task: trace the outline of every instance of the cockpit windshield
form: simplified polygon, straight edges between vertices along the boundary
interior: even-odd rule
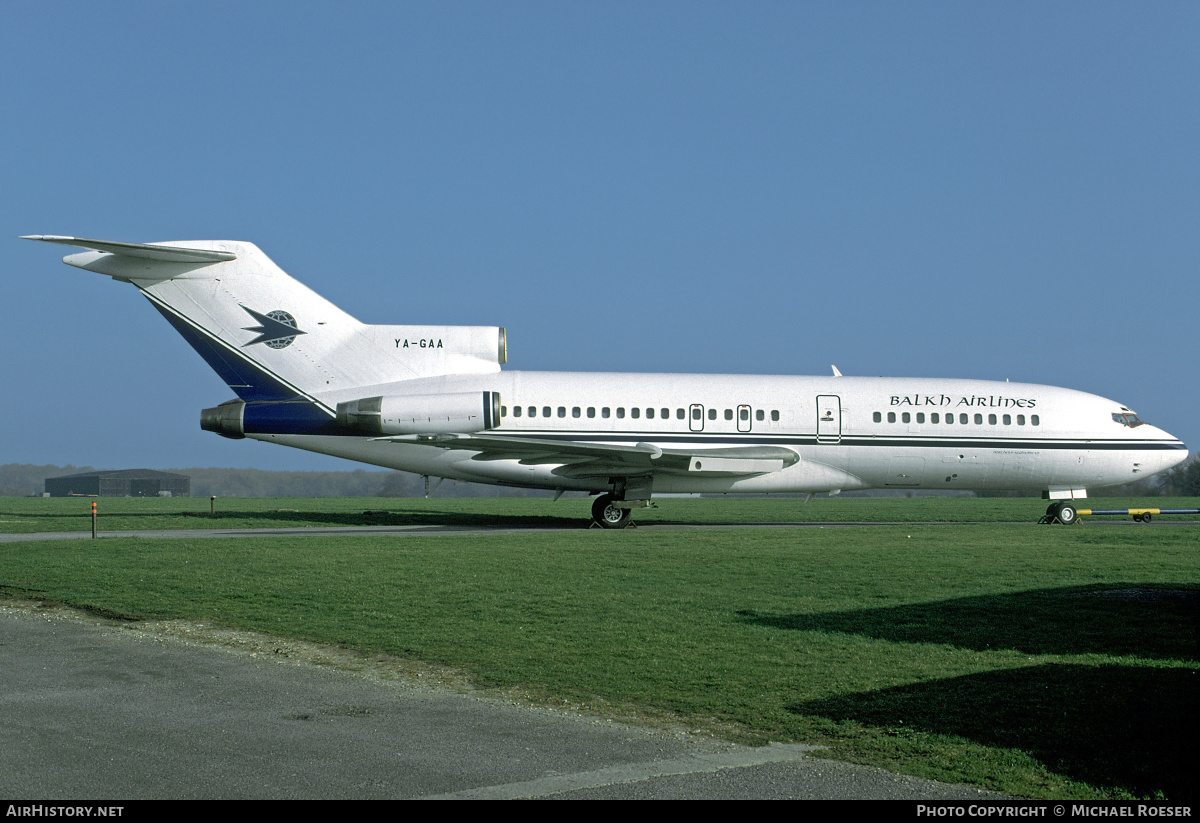
[[[1145,422],[1139,419],[1135,413],[1113,413],[1112,416],[1113,421],[1132,428],[1142,425]]]

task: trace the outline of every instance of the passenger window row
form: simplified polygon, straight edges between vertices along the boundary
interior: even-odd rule
[[[980,413],[973,414],[959,413],[956,418],[955,413],[944,413],[933,412],[928,415],[928,422],[932,424],[943,423],[947,425],[957,424],[962,425],[984,425],[984,415]],[[887,423],[899,422],[910,423],[914,421],[918,424],[926,424],[926,414],[922,412],[901,412],[898,417],[897,412],[887,412]],[[987,424],[992,426],[1001,425],[1008,426],[1013,425],[1014,417],[1009,414],[997,415],[993,413],[987,415]],[[1015,419],[1016,425],[1023,426],[1027,424],[1026,414],[1016,414]],[[1040,415],[1029,415],[1028,424],[1034,426],[1040,426]],[[880,423],[883,419],[883,414],[877,411],[873,413],[873,422]]]
[[[541,406],[513,406],[511,410],[512,417],[547,418],[579,418],[583,417],[608,419],[614,416],[614,410],[610,407],[588,407],[584,409],[580,407]],[[661,408],[615,407],[615,419],[622,419],[626,418],[639,419],[643,416],[647,419],[671,419],[671,409],[665,407]],[[745,422],[750,420],[751,409],[747,406],[740,406],[736,413],[739,420]],[[678,420],[686,420],[688,415],[684,408],[676,408],[673,416]],[[754,419],[760,422],[767,420],[767,414],[762,408],[754,411]],[[734,420],[736,412],[732,409],[724,409],[723,418],[728,421]],[[706,415],[709,420],[718,420],[718,409],[709,408]],[[769,414],[771,422],[779,422],[781,412],[772,409]],[[510,412],[509,406],[501,406],[501,417],[507,417]],[[693,415],[697,420],[700,412],[697,406],[693,411]]]

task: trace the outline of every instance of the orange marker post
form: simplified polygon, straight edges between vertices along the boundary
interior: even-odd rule
[[[97,536],[97,504],[94,500],[91,504],[91,514],[92,536],[94,540]]]

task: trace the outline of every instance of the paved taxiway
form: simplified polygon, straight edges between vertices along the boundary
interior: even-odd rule
[[[0,605],[0,796],[15,799],[278,798],[842,798],[977,799],[994,796],[979,791],[821,759],[820,752],[801,745],[748,748],[688,733],[654,730],[521,705],[493,697],[350,672],[331,665],[298,664],[272,654],[197,644],[125,624],[20,604]]]
[[[554,532],[573,532],[585,529],[583,520],[579,526],[536,527],[429,525],[338,526],[236,529],[138,530],[100,530],[99,537],[183,538],[201,538],[317,536],[431,536],[521,534],[542,534]],[[807,529],[900,526],[969,526],[1036,525],[1031,521],[1001,523],[990,521],[889,521],[683,524],[655,523],[634,526],[640,529],[654,531],[764,528],[769,529]],[[91,531],[64,531],[66,532],[0,533],[0,543],[91,538]],[[1154,522],[1154,527],[1200,526],[1200,520],[1164,520]],[[1132,520],[1114,520],[1096,521],[1108,525],[1145,526]]]

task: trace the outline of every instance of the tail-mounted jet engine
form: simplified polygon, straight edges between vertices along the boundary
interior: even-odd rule
[[[414,434],[455,432],[466,433],[484,431],[499,425],[501,404],[500,393],[487,391],[428,395],[377,396],[339,403],[336,410],[338,424],[374,434]]]
[[[298,398],[294,400],[245,402],[237,398],[201,412],[201,429],[239,440],[249,434],[339,434],[338,426],[377,435],[443,433],[474,433],[494,428],[500,424],[501,401],[499,392],[468,392],[430,395],[378,396],[340,403],[336,407],[336,423],[311,403]]]

